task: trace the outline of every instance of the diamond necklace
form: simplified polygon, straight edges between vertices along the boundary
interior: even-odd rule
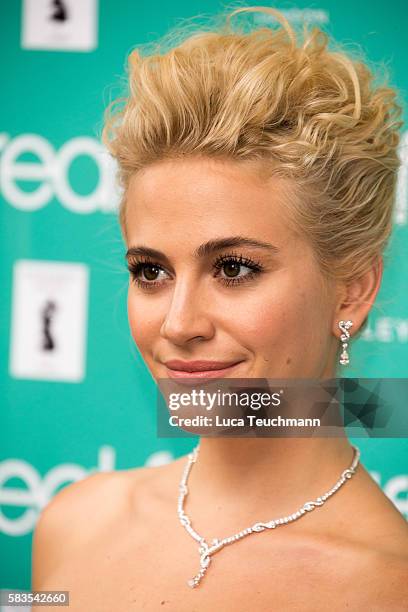
[[[343,471],[340,478],[331,489],[313,501],[308,501],[298,510],[290,515],[275,519],[265,523],[259,522],[229,537],[222,539],[214,538],[210,547],[205,539],[196,532],[191,525],[191,521],[184,511],[184,500],[188,492],[187,481],[192,465],[196,462],[200,443],[188,455],[188,461],[183,472],[179,487],[180,494],[178,500],[178,515],[181,523],[187,531],[200,545],[198,549],[200,556],[200,571],[191,579],[186,582],[192,589],[198,585],[207,570],[211,560],[211,556],[225,546],[255,532],[260,532],[266,529],[272,529],[280,525],[284,525],[299,518],[309,512],[318,506],[322,506],[326,500],[338,490],[355,472],[360,456],[360,450],[353,445],[351,445],[354,450],[354,454],[351,466]]]

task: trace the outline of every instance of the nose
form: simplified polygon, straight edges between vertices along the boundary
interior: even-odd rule
[[[214,333],[214,327],[210,317],[206,308],[208,302],[201,289],[193,279],[190,282],[185,278],[176,282],[165,318],[161,327],[160,333],[164,338],[177,345],[182,345],[196,338],[208,339],[212,337]]]

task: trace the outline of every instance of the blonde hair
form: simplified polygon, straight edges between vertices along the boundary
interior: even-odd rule
[[[126,95],[113,101],[106,109],[102,140],[118,164],[118,179],[124,190],[119,212],[122,234],[126,241],[126,192],[130,177],[146,166],[158,160],[198,155],[247,162],[259,161],[269,177],[273,174],[289,178],[299,196],[290,202],[292,215],[298,229],[311,243],[322,273],[328,278],[345,281],[359,278],[385,250],[392,228],[392,213],[399,159],[397,153],[401,108],[397,102],[395,90],[386,84],[374,85],[374,75],[366,63],[339,49],[328,50],[329,37],[317,27],[296,32],[281,12],[271,8],[255,6],[237,8],[227,15],[223,13],[210,20],[210,27],[191,32],[188,24],[175,29],[152,46],[148,55],[133,49],[128,58],[129,70]],[[231,16],[245,12],[260,12],[269,15],[280,27],[261,27],[247,31],[242,27],[231,27]]]

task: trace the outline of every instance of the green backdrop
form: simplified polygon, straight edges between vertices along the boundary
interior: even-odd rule
[[[99,145],[103,109],[117,93],[128,52],[137,44],[153,40],[175,25],[178,19],[222,10],[224,5],[214,0],[137,3],[132,0],[81,1],[64,3],[76,20],[80,11],[96,8],[90,28],[95,40],[85,48],[53,48],[53,34],[47,33],[47,49],[29,39],[30,26],[38,38],[38,26],[33,21],[32,2],[0,2],[2,95],[0,101],[1,300],[0,369],[1,402],[0,425],[0,588],[30,588],[30,556],[33,529],[40,509],[61,487],[96,470],[109,470],[166,462],[189,451],[196,439],[159,439],[156,434],[156,388],[129,334],[126,309],[127,273],[123,257],[124,251],[116,218],[118,194],[113,182],[113,169]],[[408,296],[407,157],[401,146],[403,164],[399,176],[394,235],[382,286],[364,337],[350,345],[351,366],[346,375],[360,377],[406,377],[408,357]],[[406,96],[407,70],[406,1],[323,0],[318,3],[280,3],[274,7],[287,10],[292,21],[306,15],[342,42],[359,43],[371,61],[386,61],[394,83]],[[357,439],[364,464],[402,513],[408,518],[408,440],[402,439]],[[65,357],[53,361],[52,321],[56,325],[56,312],[62,322],[60,342],[64,342]],[[53,3],[37,0],[38,9],[50,11]],[[407,406],[406,398],[402,398],[401,409]]]

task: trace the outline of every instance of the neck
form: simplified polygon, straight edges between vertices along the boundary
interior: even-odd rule
[[[192,499],[205,505],[206,509],[211,508],[238,509],[243,515],[258,518],[260,511],[268,509],[267,516],[292,512],[305,502],[313,499],[329,490],[339,479],[343,470],[350,466],[355,452],[346,436],[332,438],[201,438],[199,451],[196,463],[192,467],[188,483],[191,490]]]

